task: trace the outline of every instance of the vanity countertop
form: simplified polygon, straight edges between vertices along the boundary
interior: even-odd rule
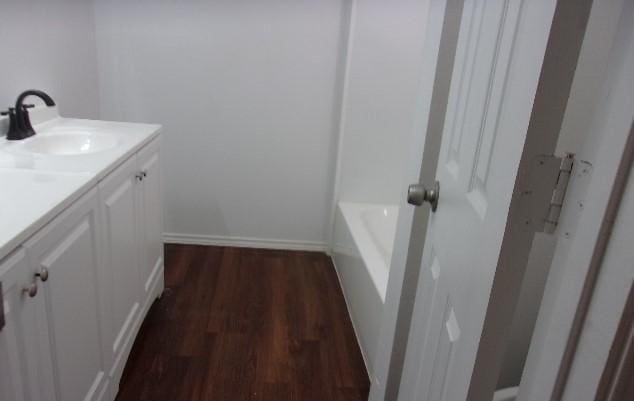
[[[161,125],[116,122],[65,118],[59,117],[56,108],[36,110],[32,119],[37,135],[20,141],[7,141],[4,137],[0,138],[0,260],[16,248],[95,185],[121,163],[158,135],[161,129]],[[95,133],[98,138],[107,138],[106,148],[92,153],[81,153],[82,143],[79,144],[79,154],[64,154],[64,149],[59,149],[49,146],[51,153],[39,153],[38,148],[33,146],[43,143],[56,136],[70,135],[71,138],[88,138],[85,143],[86,148],[92,146],[90,142]]]

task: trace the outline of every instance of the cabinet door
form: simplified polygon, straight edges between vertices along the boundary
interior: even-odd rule
[[[45,371],[38,370],[45,365],[41,360],[40,350],[38,344],[38,332],[37,311],[38,307],[42,312],[43,300],[41,293],[37,293],[31,298],[22,290],[35,282],[25,258],[24,251],[20,249],[14,254],[6,259],[0,266],[0,282],[2,287],[0,305],[3,311],[4,319],[4,325],[0,330],[0,401],[12,401],[45,400],[40,384],[46,383],[38,376]]]
[[[106,277],[107,285],[104,289],[107,316],[103,333],[106,345],[104,349],[110,369],[109,373],[114,383],[118,383],[139,320],[141,296],[139,272],[139,257],[136,222],[137,218],[136,186],[142,184],[136,176],[138,172],[136,159],[133,157],[118,168],[99,184],[99,189],[103,246],[102,248],[103,262],[102,272]]]
[[[141,281],[146,299],[151,291],[162,289],[163,283],[163,241],[162,237],[163,223],[161,177],[160,150],[159,138],[157,138],[140,151],[137,156],[140,171],[143,177],[139,190],[139,212],[140,219],[139,224],[140,230],[141,254]]]
[[[57,401],[101,400],[107,388],[107,380],[101,346],[101,329],[102,313],[99,307],[99,290],[103,286],[99,284],[98,253],[99,233],[97,227],[97,219],[98,201],[97,192],[94,188],[43,229],[25,245],[31,266],[35,271],[48,270],[48,280],[40,285],[46,304],[46,318],[54,378],[54,391]],[[47,399],[54,399],[52,394]]]

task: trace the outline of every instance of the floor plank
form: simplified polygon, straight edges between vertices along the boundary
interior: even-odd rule
[[[369,381],[332,263],[326,255],[319,253],[179,245],[165,245],[165,290],[163,295],[151,308],[140,330],[123,374],[117,401],[161,400],[206,401],[214,400],[241,401],[281,401],[366,400],[369,389]]]

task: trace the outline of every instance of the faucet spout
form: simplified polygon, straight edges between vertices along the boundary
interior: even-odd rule
[[[32,90],[27,90],[18,96],[15,107],[17,111],[18,110],[22,109],[24,100],[29,96],[35,96],[41,98],[45,102],[46,106],[51,107],[55,106],[55,102],[49,95],[44,92],[40,90],[30,89]]]

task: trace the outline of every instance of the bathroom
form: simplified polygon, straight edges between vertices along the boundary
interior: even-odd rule
[[[5,296],[0,321],[0,401],[182,400],[453,400],[449,392],[423,397],[417,381],[431,359],[429,380],[445,383],[438,366],[446,351],[448,378],[454,340],[462,347],[480,322],[471,364],[493,367],[482,397],[467,396],[478,373],[454,385],[471,400],[524,401],[518,393],[530,355],[549,274],[570,231],[537,229],[515,246],[522,274],[513,274],[501,264],[503,227],[511,220],[517,185],[493,174],[505,196],[488,199],[475,172],[466,197],[481,219],[460,222],[492,242],[478,242],[447,215],[455,189],[442,180],[433,188],[439,157],[455,155],[442,138],[454,113],[467,128],[481,103],[481,115],[497,113],[489,97],[507,99],[495,83],[505,81],[505,69],[497,68],[460,97],[453,77],[482,73],[494,60],[515,57],[534,69],[516,70],[528,99],[513,105],[518,126],[532,127],[533,103],[541,104],[537,85],[547,81],[539,70],[549,62],[550,31],[574,26],[557,18],[577,18],[596,41],[584,40],[583,30],[567,35],[571,56],[555,58],[564,65],[561,92],[589,98],[601,74],[574,75],[578,57],[581,73],[603,66],[586,47],[619,37],[618,13],[594,12],[592,0],[573,5],[557,0],[521,7],[513,2],[480,2],[336,0],[138,0],[0,0],[1,85],[0,150],[0,181],[9,189],[0,203],[0,297]],[[577,137],[588,102],[567,103],[565,96],[556,135],[551,154],[582,153],[586,142]],[[477,159],[489,151],[490,162],[521,171],[524,148],[482,123],[481,138],[491,149],[473,145]],[[474,357],[489,322],[488,295],[497,294],[498,278],[508,287],[500,297],[514,306],[501,312],[495,338],[504,342],[483,365]],[[442,259],[492,267],[448,283],[447,309],[435,311],[437,289],[426,289],[437,277]],[[430,349],[417,330],[436,316],[442,320],[438,349]],[[523,55],[522,22],[544,27]],[[30,118],[35,136],[19,135],[21,120]],[[476,22],[492,46],[473,40]],[[55,143],[55,135],[82,138],[80,143]],[[72,297],[64,295],[82,285],[81,278],[95,281]],[[485,292],[484,304],[463,295]],[[595,19],[614,36],[596,33]],[[495,141],[517,159],[505,160]],[[517,25],[519,40],[505,40]],[[453,236],[465,249],[446,245]],[[463,166],[456,165],[448,177],[457,177]],[[446,329],[450,346],[441,342]]]

